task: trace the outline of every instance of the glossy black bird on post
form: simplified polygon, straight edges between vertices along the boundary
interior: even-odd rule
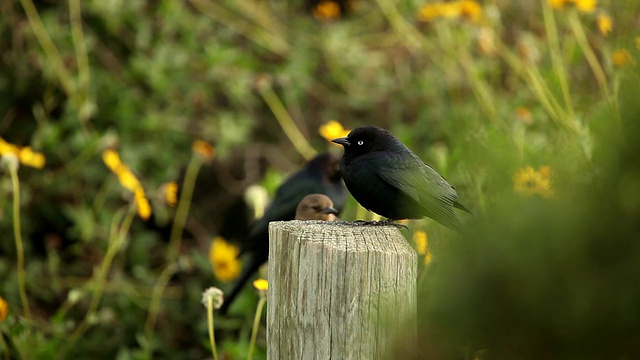
[[[457,208],[468,212],[470,211],[457,201],[458,197],[454,187],[447,182],[437,171],[423,161],[387,130],[371,126],[363,126],[352,130],[347,137],[331,140],[345,147],[341,163],[341,172],[346,186],[355,199],[366,209],[393,220],[429,217],[446,226],[455,229],[460,229],[460,223],[453,209]]]
[[[313,220],[336,221],[337,219],[338,212],[334,207],[332,200],[327,196],[323,194],[310,194],[303,198],[300,202],[296,210],[295,219],[298,220]]]
[[[286,221],[294,219],[298,205],[304,197],[310,194],[324,194],[330,198],[338,212],[344,207],[346,195],[339,168],[340,157],[330,153],[322,153],[311,160],[300,170],[291,176],[277,189],[274,199],[265,211],[265,215],[252,226],[246,242],[242,246],[239,257],[244,254],[248,255],[248,259],[245,263],[242,273],[231,291],[225,294],[225,299],[220,311],[223,315],[249,279],[268,258],[269,249],[268,226],[270,221]]]

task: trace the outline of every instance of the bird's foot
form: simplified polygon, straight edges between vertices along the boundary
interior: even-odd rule
[[[386,219],[388,220],[380,221],[373,220],[369,221],[361,220],[357,220],[351,223],[352,225],[357,226],[368,226],[366,225],[375,226],[394,226],[397,228],[403,228],[408,230],[408,228],[405,224],[397,223],[390,219]]]

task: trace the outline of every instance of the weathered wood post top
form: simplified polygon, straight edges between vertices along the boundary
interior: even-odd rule
[[[302,221],[270,222],[270,243],[268,273],[267,350],[269,359],[389,359],[394,347],[399,345],[398,341],[407,346],[415,345],[416,327],[416,293],[417,255],[399,230],[393,226],[355,225],[343,222]]]

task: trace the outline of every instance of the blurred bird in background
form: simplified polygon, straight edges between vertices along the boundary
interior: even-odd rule
[[[268,258],[269,245],[268,240],[268,226],[270,221],[282,221],[293,220],[296,215],[296,209],[304,197],[310,194],[324,194],[331,199],[338,213],[344,208],[346,194],[339,168],[339,156],[329,153],[322,153],[311,160],[300,170],[287,179],[277,190],[274,199],[265,211],[264,216],[253,224],[246,240],[243,244],[239,255],[248,257],[242,272],[232,290],[225,294],[225,300],[220,312],[224,315],[232,303],[247,282],[251,277]]]

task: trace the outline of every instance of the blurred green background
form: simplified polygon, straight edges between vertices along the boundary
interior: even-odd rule
[[[342,151],[322,138],[319,128],[334,119],[348,129],[367,124],[388,128],[457,187],[460,199],[475,215],[463,218],[467,229],[460,236],[429,220],[410,223],[411,232],[426,230],[432,260],[420,266],[420,345],[401,356],[439,359],[640,358],[640,145],[638,60],[640,56],[640,4],[636,1],[555,0],[527,1],[325,1],[187,0],[183,1],[5,0],[0,5],[0,138],[43,154],[47,162],[40,170],[23,163],[19,169],[19,218],[24,250],[24,281],[20,280],[13,197],[16,191],[7,160],[0,171],[0,294],[10,311],[0,324],[3,358],[202,358],[210,356],[205,309],[200,302],[202,290],[213,285],[229,290],[229,284],[214,277],[208,251],[215,235],[239,242],[247,230],[256,201],[244,199],[246,188],[257,183],[271,195],[283,179],[317,151]],[[221,358],[246,358],[257,294],[249,288],[238,301],[236,316],[215,319]],[[122,187],[101,158],[105,149],[114,149],[143,187],[153,213],[147,221],[135,216],[134,195]],[[178,182],[179,196],[194,193],[176,208],[165,202],[163,191],[170,180]],[[191,149],[197,139],[212,144],[216,152],[211,161]],[[351,199],[342,217],[347,220],[369,216]],[[25,283],[30,309],[27,315],[18,284]],[[267,357],[261,328],[256,357]],[[184,232],[170,235],[175,220],[184,219]]]

